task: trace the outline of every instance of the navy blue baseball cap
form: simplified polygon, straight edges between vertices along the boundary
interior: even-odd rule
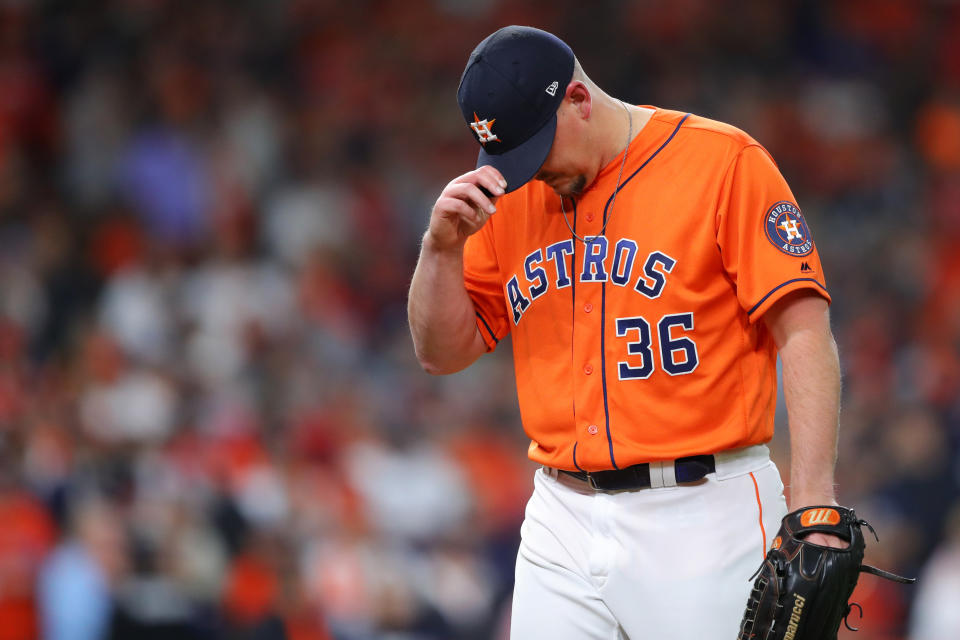
[[[570,47],[554,35],[535,28],[523,26],[508,26],[495,32],[482,41],[472,52],[461,78],[457,96],[462,115],[481,145],[477,166],[490,165],[498,169],[507,181],[507,192],[517,189],[534,177],[546,159],[552,146],[557,124],[557,112],[574,71],[575,57]]]

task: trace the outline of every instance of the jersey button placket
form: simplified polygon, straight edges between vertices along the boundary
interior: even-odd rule
[[[600,356],[603,317],[601,303],[603,292],[603,282],[608,276],[611,248],[607,247],[608,256],[599,261],[587,260],[586,252],[591,250],[588,244],[576,239],[576,251],[572,260],[574,313],[572,358],[574,363],[573,374],[574,401],[576,428],[576,436],[580,443],[576,456],[577,464],[606,465],[607,453],[603,391]],[[602,232],[601,223],[603,219],[602,206],[606,201],[606,196],[602,197],[592,199],[588,197],[578,203],[579,226],[574,229],[583,237],[591,237]]]

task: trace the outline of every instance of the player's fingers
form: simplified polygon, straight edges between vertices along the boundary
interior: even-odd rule
[[[498,169],[490,165],[484,165],[475,170],[478,174],[487,175],[494,179],[500,186],[506,189],[507,185],[507,181],[503,176]]]
[[[468,183],[476,184],[484,189],[488,198],[494,198],[504,194],[507,185],[506,181],[498,170],[491,166],[483,166],[475,170],[462,175],[451,181],[450,185]]]
[[[496,209],[494,204],[480,189],[475,183],[458,183],[449,185],[445,195],[451,196],[465,201],[474,206],[480,208],[489,214],[495,213]]]
[[[463,190],[459,185],[455,185],[452,183],[443,190],[434,206],[434,210],[441,218],[450,219],[465,217],[475,217],[476,213],[474,204],[470,202]]]
[[[475,227],[479,228],[486,220],[489,216],[481,209],[474,206],[462,199],[454,197],[443,197],[438,202],[438,208],[443,216],[458,224],[463,223],[471,227]]]
[[[471,235],[483,227],[489,219],[491,215],[482,209],[462,200],[457,201],[461,204],[458,208],[460,231],[467,235]]]
[[[476,183],[486,189],[489,196],[497,197],[503,195],[508,184],[498,170],[491,166],[485,166],[476,170]]]

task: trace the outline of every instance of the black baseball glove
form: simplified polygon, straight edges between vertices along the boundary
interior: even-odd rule
[[[858,604],[848,602],[862,571],[902,583],[914,583],[915,579],[906,578],[862,564],[865,546],[861,526],[867,526],[876,538],[876,533],[866,521],[858,519],[852,509],[833,506],[813,506],[797,510],[784,517],[779,531],[762,565],[751,579],[755,579],[740,629],[738,640],[835,640],[841,620],[851,629],[846,619],[854,607],[863,612]],[[831,548],[806,542],[805,535],[816,532],[833,534],[849,543],[845,549]]]

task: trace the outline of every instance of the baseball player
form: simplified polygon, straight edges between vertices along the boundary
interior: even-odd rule
[[[828,317],[829,297],[815,244],[801,209],[767,151],[739,129],[691,114],[624,103],[604,93],[584,73],[570,48],[555,36],[533,28],[511,26],[486,37],[471,54],[457,91],[461,112],[481,148],[477,168],[450,181],[435,202],[410,290],[409,319],[417,357],[428,373],[445,374],[465,368],[511,333],[522,424],[530,440],[529,457],[540,465],[521,531],[512,614],[512,638],[728,640],[736,636],[753,575],[787,509],[780,475],[764,445],[773,437],[777,358],[780,354],[791,435],[791,506],[834,505],[834,470],[838,422],[839,365]],[[810,540],[834,547],[844,544],[834,535],[814,532]]]

